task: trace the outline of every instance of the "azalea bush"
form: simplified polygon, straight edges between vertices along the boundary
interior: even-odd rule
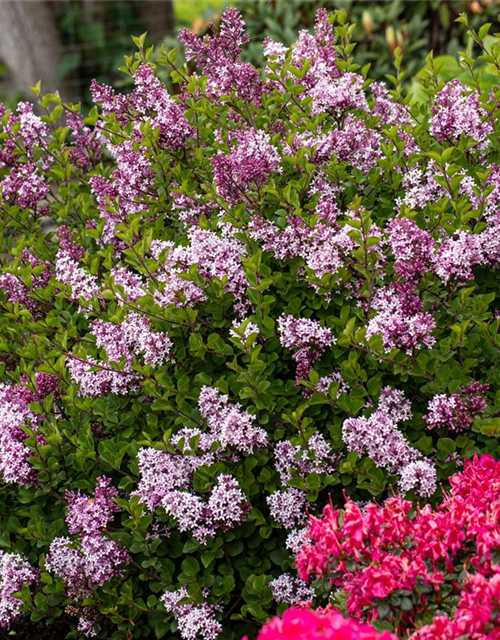
[[[310,609],[310,603],[286,611],[282,619],[276,618],[265,625],[259,636],[260,640],[315,638],[409,638],[413,640],[493,638],[499,635],[498,607],[500,596],[500,567],[498,549],[500,534],[498,515],[500,495],[500,464],[487,454],[465,462],[464,471],[450,477],[451,491],[434,510],[429,504],[415,509],[412,503],[395,494],[381,505],[371,501],[362,509],[349,499],[342,510],[327,504],[321,517],[313,517],[305,542],[297,557],[298,570],[301,578],[315,580],[317,600],[329,600],[350,615],[346,618],[329,603],[324,609]],[[373,624],[359,624],[360,619]]]
[[[374,83],[353,58],[352,29],[342,12],[318,12],[314,32],[301,31],[293,47],[265,41],[266,66],[260,70],[240,58],[248,40],[240,13],[229,8],[219,28],[203,38],[184,30],[179,36],[189,65],[176,65],[176,51],[154,57],[143,36],[135,39],[138,51],[124,61],[134,89],[127,95],[94,81],[91,88],[95,106],[88,115],[35,87],[40,107],[21,102],[15,112],[0,109],[0,216],[4,240],[0,281],[0,480],[0,625],[9,629],[21,615],[50,624],[63,615],[74,634],[113,639],[163,637],[183,640],[254,637],[266,618],[295,604],[321,597],[321,589],[296,573],[294,557],[304,546],[310,516],[318,516],[325,504],[382,503],[396,491],[410,503],[442,504],[449,477],[477,452],[497,456],[499,424],[497,267],[500,263],[500,168],[497,164],[499,95],[491,79],[500,77],[500,47],[485,27],[471,34],[483,52],[478,61],[462,56],[465,79],[443,83],[430,55],[416,96],[403,92],[404,71],[398,50],[388,84]],[[360,557],[360,567],[342,567],[344,590],[369,561]],[[156,75],[168,69],[178,93],[171,95]],[[391,607],[381,616],[393,625],[397,615]],[[420,583],[400,587],[420,597]],[[349,612],[370,619],[368,611]]]

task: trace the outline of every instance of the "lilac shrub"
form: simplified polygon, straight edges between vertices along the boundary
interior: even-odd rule
[[[450,477],[475,452],[497,455],[500,424],[498,268],[500,264],[500,168],[497,163],[498,56],[481,34],[472,34],[483,49],[481,61],[465,60],[469,79],[445,81],[430,55],[417,94],[405,93],[400,52],[395,52],[396,75],[384,83],[371,83],[367,68],[357,66],[344,13],[319,10],[314,31],[301,31],[292,47],[266,40],[264,69],[255,69],[243,56],[248,40],[240,13],[228,8],[218,26],[203,38],[184,30],[179,36],[189,63],[178,66],[175,53],[145,47],[145,37],[134,38],[138,52],[124,60],[132,84],[128,94],[94,81],[90,89],[95,105],[88,114],[35,86],[39,106],[21,102],[14,113],[0,106],[0,218],[4,242],[0,272],[0,564],[0,626],[8,628],[23,613],[49,624],[61,615],[77,634],[115,640],[157,637],[210,640],[254,636],[267,617],[305,601],[322,606],[321,595],[296,577],[293,557],[304,544],[309,521],[325,503],[383,501],[397,489],[409,501],[437,503]],[[173,91],[162,81],[169,72]]]

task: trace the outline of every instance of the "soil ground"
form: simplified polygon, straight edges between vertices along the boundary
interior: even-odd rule
[[[43,622],[35,623],[25,619],[21,619],[12,625],[10,631],[0,630],[0,640],[61,640],[65,638],[70,629],[66,621],[60,620],[50,626],[45,626]]]

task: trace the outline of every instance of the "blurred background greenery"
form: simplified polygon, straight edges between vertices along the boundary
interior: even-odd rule
[[[300,29],[309,29],[313,24],[316,10],[320,7],[346,9],[350,22],[356,23],[356,57],[359,64],[371,63],[371,76],[381,80],[392,71],[392,54],[397,45],[401,46],[409,79],[423,67],[426,53],[432,49],[437,56],[453,55],[460,50],[473,48],[467,39],[464,26],[454,21],[463,10],[468,13],[472,25],[477,27],[487,21],[498,24],[499,0],[372,0],[34,0],[0,0],[0,99],[9,104],[24,96],[29,96],[29,87],[41,78],[44,92],[59,89],[65,99],[87,103],[89,99],[88,87],[92,78],[126,88],[127,79],[117,71],[125,54],[134,50],[129,36],[148,31],[150,42],[163,43],[169,48],[175,46],[177,29],[187,27],[203,35],[212,23],[217,24],[225,5],[240,7],[248,26],[252,41],[244,57],[260,66],[263,62],[261,42],[266,36],[290,45]]]

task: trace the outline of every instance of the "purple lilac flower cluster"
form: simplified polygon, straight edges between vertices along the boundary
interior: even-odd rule
[[[291,487],[283,490],[278,490],[266,497],[271,516],[281,525],[287,529],[293,529],[298,526],[304,526],[307,521],[307,514],[306,509],[307,501],[305,492],[295,487]]]
[[[478,91],[468,91],[457,78],[446,84],[442,90],[436,95],[431,121],[430,133],[442,141],[459,139],[462,134],[469,136],[477,142],[484,142],[493,131],[493,127],[488,118],[488,113],[480,104]]]
[[[293,477],[293,472],[304,479],[309,473],[332,473],[336,466],[336,458],[330,446],[321,433],[315,433],[308,439],[306,447],[294,445],[288,440],[284,440],[277,443],[274,450],[275,467],[280,477],[281,483],[285,486]]]
[[[187,29],[180,31],[179,38],[185,49],[187,59],[195,61],[208,79],[207,93],[216,98],[225,95],[230,95],[234,91],[238,98],[248,103],[258,103],[261,98],[263,87],[258,71],[249,63],[242,62],[240,56],[243,46],[249,42],[249,37],[245,32],[245,24],[238,10],[229,8],[223,14],[219,31],[211,36],[201,39]]]
[[[12,595],[22,590],[25,585],[34,586],[38,584],[39,580],[39,574],[38,570],[32,567],[20,554],[6,553],[0,549],[0,627],[8,630],[12,622],[20,616],[21,612],[22,600]]]
[[[36,483],[36,475],[29,461],[30,457],[34,455],[34,451],[24,443],[29,436],[29,429],[37,432],[39,427],[40,419],[39,415],[30,410],[29,405],[43,397],[44,392],[52,392],[50,386],[46,384],[44,377],[39,377],[40,383],[40,390],[38,395],[26,387],[21,385],[0,384],[0,473],[4,482],[25,485]],[[40,444],[43,443],[43,437],[37,433],[36,438]]]
[[[47,570],[53,572],[62,579],[68,595],[76,601],[91,597],[96,586],[101,587],[106,582],[123,573],[122,565],[128,561],[129,555],[123,546],[106,535],[107,526],[120,509],[113,500],[119,494],[111,484],[111,480],[103,476],[97,479],[93,497],[79,492],[67,492],[66,497],[68,508],[66,520],[70,534],[76,534],[76,539],[57,537],[51,542],[49,552],[45,560]],[[80,627],[85,630],[85,635],[90,637],[96,634],[94,623],[90,624],[88,617],[84,616]]]
[[[33,268],[45,267],[37,276],[32,278],[31,287],[28,287],[16,273],[2,273],[0,276],[0,289],[6,293],[8,301],[12,303],[18,303],[27,308],[35,315],[39,313],[39,304],[32,294],[36,294],[38,289],[43,289],[48,283],[52,274],[51,265],[45,261],[41,261],[26,249],[24,249],[21,255],[19,267],[21,268],[28,265]]]
[[[168,335],[163,332],[155,332],[151,330],[151,323],[149,319],[136,313],[130,313],[121,324],[115,324],[98,320],[93,321],[91,332],[96,339],[97,346],[105,350],[108,360],[118,364],[123,361],[125,370],[130,371],[133,358],[141,354],[145,365],[150,365],[157,367],[172,360],[171,352],[172,344]]]
[[[237,451],[245,453],[251,453],[254,447],[263,447],[267,445],[267,435],[264,429],[254,426],[255,417],[242,409],[241,405],[230,403],[227,394],[221,394],[217,388],[204,386],[201,391],[198,404],[201,416],[206,420],[209,428],[209,443],[219,442],[222,447],[229,447]]]
[[[410,445],[397,426],[399,422],[409,420],[412,416],[410,403],[406,399],[403,392],[386,387],[382,391],[377,409],[368,417],[352,418],[345,420],[342,426],[342,437],[349,451],[355,452],[361,455],[367,455],[374,461],[377,466],[384,468],[391,473],[400,475],[400,489],[406,492],[413,489],[415,493],[424,497],[430,497],[436,489],[436,471],[433,465],[427,460],[419,460],[420,456],[419,452]]]
[[[211,159],[216,184],[217,192],[229,202],[234,204],[246,200],[246,194],[249,189],[256,189],[264,184],[273,172],[279,171],[280,159],[278,152],[271,144],[269,134],[253,129],[236,132],[235,137],[237,146],[227,154],[220,152]]]
[[[245,520],[247,515],[251,508],[237,481],[230,474],[222,474],[218,478],[206,501],[194,493],[186,491],[174,490],[167,493],[162,499],[161,503],[167,513],[174,518],[180,531],[190,531],[194,537],[204,544],[208,538],[213,538],[218,531],[225,531],[230,529]]]
[[[32,209],[37,216],[42,215],[47,211],[46,197],[50,188],[44,176],[44,172],[49,168],[51,161],[49,154],[43,154],[38,161],[36,150],[40,147],[45,148],[45,139],[48,134],[48,126],[34,113],[32,104],[25,102],[19,102],[17,115],[10,114],[4,127],[6,138],[0,151],[0,168],[8,168],[9,172],[0,180],[0,187],[3,201],[15,204],[24,209]],[[23,158],[19,150],[19,146],[23,147],[27,162],[23,162]],[[0,115],[4,116],[3,105],[0,109]]]
[[[100,295],[100,288],[98,280],[95,276],[89,273],[72,255],[61,248],[56,257],[55,268],[55,275],[58,281],[63,285],[71,288],[71,299],[82,304],[91,302],[94,297]]]
[[[297,362],[296,375],[296,383],[299,384],[301,379],[307,379],[314,363],[318,361],[326,350],[336,342],[336,339],[329,328],[322,327],[318,321],[307,318],[295,318],[291,315],[287,314],[282,314],[278,320],[278,329],[282,346],[294,351],[292,358]]]
[[[486,400],[485,395],[489,388],[489,384],[482,384],[478,382],[473,382],[468,385],[461,387],[458,393],[448,394],[439,394],[433,397],[428,406],[428,413],[423,416],[429,429],[439,428],[443,428],[453,432],[459,432],[470,429],[475,417],[485,411],[486,407]]]
[[[222,630],[222,625],[217,620],[215,616],[218,610],[217,606],[211,605],[205,602],[198,604],[193,603],[188,593],[187,587],[183,586],[178,591],[169,591],[165,592],[161,599],[165,608],[176,620],[180,636],[184,640],[196,640],[201,637],[204,640],[216,640]]]
[[[384,351],[389,352],[395,348],[399,349],[409,354],[422,346],[433,347],[435,339],[432,333],[436,326],[435,321],[431,313],[424,311],[424,305],[423,301],[416,292],[413,283],[399,282],[378,290],[372,302],[372,306],[376,313],[368,322],[366,333],[367,338],[380,334],[382,338]]]
[[[299,578],[291,576],[289,573],[284,573],[268,584],[272,591],[274,599],[278,604],[285,603],[291,605],[295,605],[301,603],[310,603],[314,597],[314,589],[305,582]]]
[[[171,440],[177,451],[172,453],[150,448],[140,450],[138,456],[141,479],[136,494],[151,511],[160,506],[175,519],[180,531],[189,531],[203,543],[219,531],[229,529],[245,519],[250,507],[236,480],[229,474],[220,474],[207,499],[193,492],[192,485],[193,475],[198,467],[215,463],[222,452],[214,453],[214,445],[240,453],[251,453],[255,447],[267,446],[267,434],[262,428],[254,426],[254,418],[237,404],[231,404],[227,396],[215,388],[203,387],[199,399],[200,415],[207,421],[208,431],[202,432],[199,428],[181,429]],[[196,451],[190,447],[193,437],[196,442]]]
[[[133,360],[139,356],[144,364],[158,367],[172,360],[171,352],[172,344],[167,332],[152,332],[150,319],[135,313],[130,313],[120,325],[96,319],[92,324],[91,334],[95,337],[97,346],[105,351],[110,364],[90,357],[82,358],[70,353],[67,359],[67,367],[73,381],[79,385],[81,394],[88,396],[101,396],[107,393],[125,394],[137,388],[141,377],[133,369]],[[122,367],[116,368],[113,363]]]

